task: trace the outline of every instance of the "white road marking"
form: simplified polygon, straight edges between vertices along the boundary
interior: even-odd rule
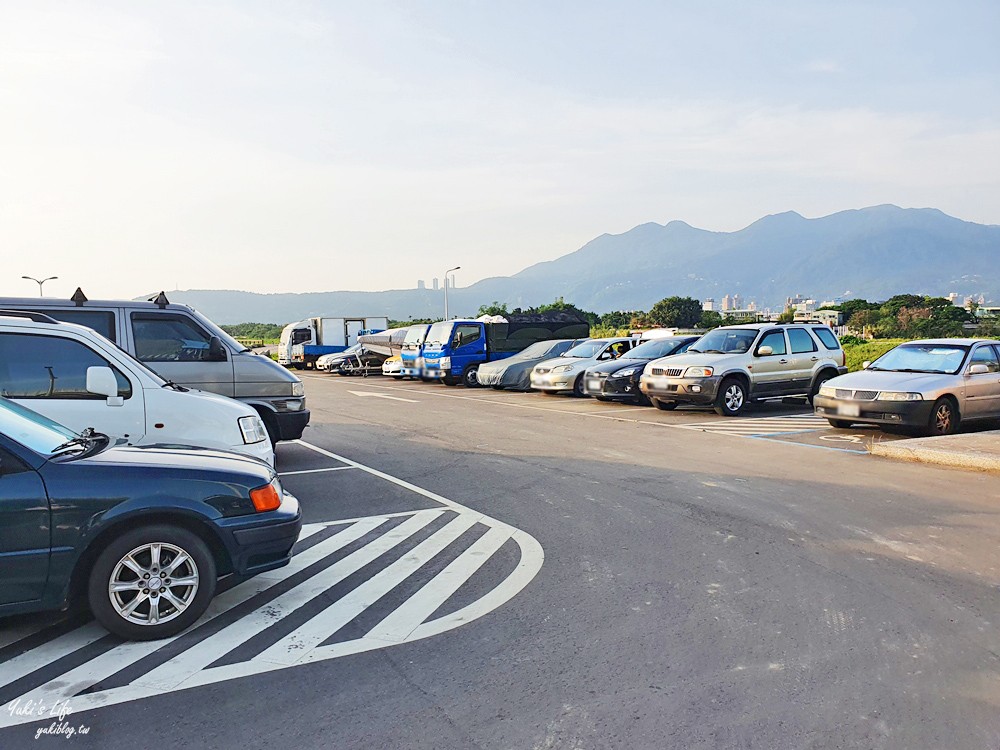
[[[695,430],[718,434],[725,434],[741,436],[777,435],[825,429],[829,427],[826,419],[811,414],[755,418],[733,418],[708,422],[680,424],[676,426],[682,429]]]
[[[372,397],[411,403],[419,403],[419,401],[411,399],[396,397],[384,394],[369,392],[352,391],[348,393],[361,397]]]
[[[74,713],[170,692],[408,642],[442,633],[490,613],[521,591],[539,571],[545,558],[539,543],[526,533],[410,483],[299,440],[305,447],[412,491],[445,507],[304,525],[301,539],[338,526],[341,530],[293,557],[289,565],[250,579],[217,596],[203,618],[188,633],[197,634],[199,628],[352,543],[376,535],[352,553],[324,567],[246,615],[224,623],[221,628],[119,687],[100,688],[100,683],[185,635],[159,641],[120,644],[47,681],[10,701],[68,701]],[[274,637],[256,656],[215,667],[209,666],[255,636],[268,633],[268,629],[300,609],[449,511],[454,513],[447,523],[407,552],[309,619],[286,637]],[[50,666],[54,660],[73,654],[106,634],[98,625],[91,623],[0,664],[4,685]],[[433,620],[426,620],[510,540],[516,542],[521,558],[497,586],[461,609]],[[403,598],[368,634],[328,646],[318,645],[390,592]],[[478,523],[486,527],[485,532],[426,582],[411,580],[417,571],[445,552]],[[33,716],[20,716],[0,706],[0,727],[32,722]],[[379,529],[394,516],[406,520],[381,534]]]
[[[339,471],[357,468],[352,466],[339,466],[337,467],[330,467],[315,469],[301,470],[286,472],[280,472],[279,476],[283,477],[296,475],[320,473]]]

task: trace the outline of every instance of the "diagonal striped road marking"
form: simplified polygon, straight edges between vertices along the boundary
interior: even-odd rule
[[[731,418],[699,423],[677,424],[677,428],[720,434],[743,436],[768,436],[820,430],[829,427],[827,419],[811,414],[776,417],[748,418]]]
[[[123,703],[170,692],[405,643],[443,633],[488,614],[520,592],[537,575],[545,557],[537,541],[523,531],[392,476],[302,442],[307,447],[439,503],[443,507],[304,526],[301,539],[320,534],[318,543],[294,555],[289,565],[245,581],[218,595],[198,624],[178,637],[151,642],[119,643],[92,622],[0,662],[0,727],[40,721],[37,716],[12,710],[18,705],[65,703],[72,713]],[[429,620],[486,565],[506,566],[501,581],[461,608]],[[326,646],[325,641],[379,603],[380,620],[358,636]],[[35,634],[21,626],[3,639],[7,645]],[[511,542],[518,550],[517,561],[497,554]],[[350,577],[370,565],[376,570],[360,582]],[[351,587],[320,608],[335,587]],[[436,574],[420,576],[416,573],[433,565]],[[59,660],[66,658],[74,665],[60,670]],[[289,633],[289,617],[296,623]]]

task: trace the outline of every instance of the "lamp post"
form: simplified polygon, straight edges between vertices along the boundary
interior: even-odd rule
[[[40,280],[33,277],[27,276],[22,276],[22,279],[30,280],[36,282],[39,286],[39,297],[44,296],[42,291],[43,285],[46,281],[58,279],[58,276],[49,277]]]
[[[461,267],[455,267],[447,270],[444,277],[444,319],[449,320],[448,292],[449,282],[448,275],[453,272],[461,269]]]

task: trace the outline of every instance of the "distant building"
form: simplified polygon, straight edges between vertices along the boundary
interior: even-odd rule
[[[715,311],[715,302],[714,298],[708,298],[703,301],[703,311]]]
[[[807,313],[817,310],[817,304],[815,299],[807,298],[800,294],[796,294],[795,296],[786,298],[785,308],[793,310],[798,313]]]
[[[433,278],[432,281],[432,287],[435,291],[439,290],[439,279],[437,278]]]
[[[417,283],[417,288],[418,290],[422,290],[426,289],[425,281],[423,280],[418,280]]]
[[[732,299],[732,307],[735,309],[743,309],[743,299],[739,294],[735,294]]]
[[[722,299],[721,308],[722,311],[729,311],[735,308],[733,301],[730,295],[726,294]]]

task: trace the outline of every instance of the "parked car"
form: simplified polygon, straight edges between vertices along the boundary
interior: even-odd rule
[[[80,432],[89,427],[115,438],[121,438],[131,445],[164,444],[191,445],[243,453],[273,466],[274,456],[268,433],[258,413],[249,404],[215,394],[191,389],[166,381],[91,328],[56,321],[40,313],[0,312],[0,394]]]
[[[339,352],[325,354],[319,357],[315,362],[316,369],[323,371],[329,371],[338,369],[340,365],[347,358],[355,355],[362,350],[362,344],[354,344]]]
[[[219,575],[250,576],[286,565],[303,523],[297,499],[284,491],[274,471],[258,461],[231,453],[117,445],[109,436],[89,430],[78,433],[8,399],[0,397],[0,615],[59,609],[86,598],[96,619],[111,632],[126,639],[147,640],[173,636],[191,625],[204,613],[214,595]]]
[[[665,337],[655,336],[632,349],[620,358],[609,362],[603,362],[587,369],[583,381],[584,393],[603,401],[620,400],[635,403],[649,403],[639,388],[639,382],[645,365],[650,361],[683,353],[701,337],[697,336],[679,336]]]
[[[380,374],[387,355],[371,351],[362,345],[361,349],[330,366],[330,372],[343,376]]]
[[[1000,417],[1000,341],[981,339],[942,339],[913,341],[901,344],[865,366],[863,370],[832,379],[823,384],[813,402],[816,414],[827,418],[833,427],[846,428],[855,423],[914,427],[929,435],[946,435],[956,432],[964,421]]]
[[[164,292],[149,301],[123,300],[89,300],[78,288],[72,299],[42,298],[0,298],[0,309],[43,313],[54,320],[86,326],[95,330],[164,379],[186,387],[214,393],[245,402],[261,416],[272,443],[300,438],[310,419],[302,381],[268,356],[258,354],[239,343],[209,319],[187,305],[170,303]]]
[[[398,380],[402,379],[402,360],[400,355],[394,355],[385,360],[382,365],[382,375],[390,376]]]
[[[587,368],[600,362],[609,361],[621,357],[633,347],[637,340],[626,337],[589,339],[570,349],[558,357],[541,362],[532,369],[530,380],[531,388],[548,393],[568,392],[578,396],[584,396],[583,377]]]
[[[478,369],[478,381],[480,385],[500,390],[507,389],[526,391],[531,389],[530,374],[535,365],[545,360],[560,356],[571,348],[588,339],[563,339],[557,340],[536,342],[519,353],[505,359],[481,364]]]
[[[844,353],[832,329],[819,324],[781,325],[767,323],[721,327],[708,332],[684,354],[647,364],[640,379],[640,389],[658,409],[671,410],[684,403],[713,406],[719,415],[736,416],[744,412],[749,402],[788,397],[813,397],[825,381],[847,372]]]

